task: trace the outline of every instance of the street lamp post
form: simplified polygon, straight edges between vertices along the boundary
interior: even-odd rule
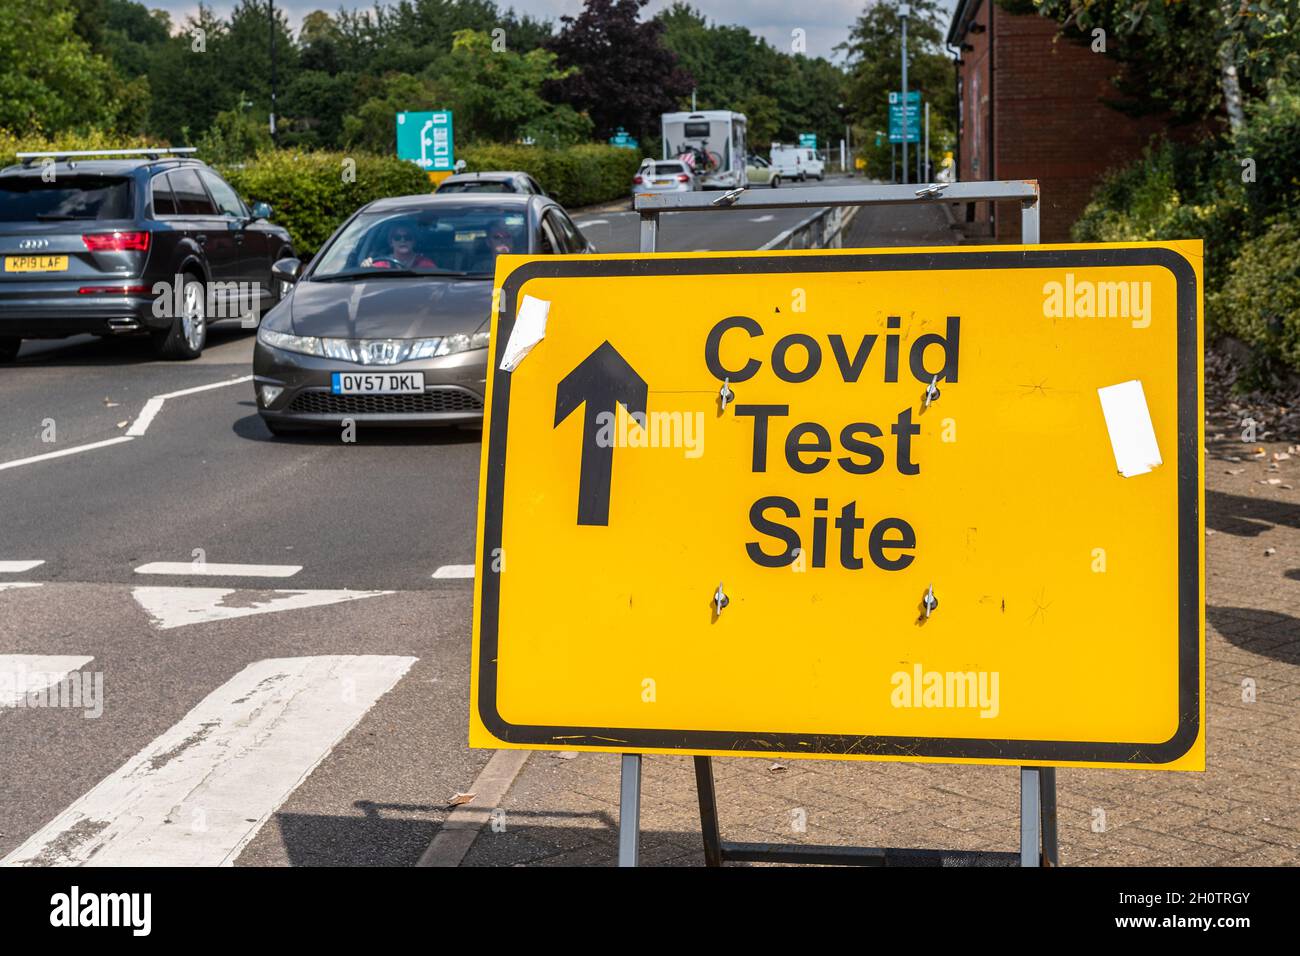
[[[910,14],[910,3],[903,3],[900,8],[901,28],[902,92],[901,96],[902,104],[902,183],[908,184],[908,93],[907,21]]]
[[[276,72],[275,17],[274,0],[268,0],[269,10],[270,44],[270,106],[269,121],[270,131],[273,141],[277,140],[276,112]]]

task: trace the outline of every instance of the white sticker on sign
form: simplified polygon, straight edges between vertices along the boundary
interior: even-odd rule
[[[1125,477],[1146,474],[1163,463],[1141,381],[1134,380],[1097,389],[1119,474]]]
[[[502,371],[512,372],[537,343],[544,338],[550,303],[532,296],[525,295],[518,311],[515,323],[505,349],[500,367]]]

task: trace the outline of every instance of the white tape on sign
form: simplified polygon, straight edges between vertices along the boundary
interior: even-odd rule
[[[518,311],[515,323],[505,349],[500,368],[505,371],[512,372],[537,343],[544,338],[550,305],[548,301],[525,295]]]
[[[1147,473],[1163,463],[1141,381],[1133,380],[1115,385],[1099,388],[1098,392],[1118,471],[1125,478]]]

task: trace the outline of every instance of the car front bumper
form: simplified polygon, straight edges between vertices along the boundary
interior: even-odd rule
[[[274,349],[258,340],[254,353],[254,384],[259,414],[272,425],[338,427],[347,421],[386,426],[423,426],[481,422],[483,416],[488,348],[389,366],[364,366],[343,361]],[[426,386],[422,394],[390,395],[334,395],[331,391],[332,374],[338,372],[423,372]],[[263,386],[278,387],[284,389],[268,405]]]

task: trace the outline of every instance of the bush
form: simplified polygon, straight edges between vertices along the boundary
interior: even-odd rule
[[[457,157],[466,161],[466,171],[518,170],[532,175],[552,197],[566,207],[577,207],[609,201],[630,195],[631,181],[642,159],[640,152],[606,145],[589,144],[556,149],[509,145],[475,145],[458,149]]]
[[[1213,311],[1225,330],[1246,342],[1254,351],[1255,367],[1252,371],[1257,380],[1277,379],[1284,370],[1300,371],[1300,217],[1294,213],[1277,221],[1261,235],[1244,243],[1221,290],[1207,298],[1207,313]]]
[[[21,135],[0,128],[0,168],[17,162],[15,153],[28,151],[117,149],[142,148],[160,145],[159,141],[137,136],[124,136],[110,132],[95,130],[82,133],[65,132],[49,136],[34,134]]]
[[[1166,142],[1146,149],[1139,160],[1110,174],[1102,181],[1071,233],[1077,242],[1111,242],[1204,239],[1206,252],[1205,283],[1207,290],[1219,289],[1244,237],[1245,199],[1240,183],[1232,177],[1240,171],[1222,142],[1212,141],[1191,146]],[[1207,331],[1211,338],[1224,331],[1207,312]]]
[[[250,202],[263,201],[272,205],[274,221],[288,228],[298,253],[304,258],[315,253],[343,220],[359,207],[377,198],[428,193],[433,189],[427,175],[414,164],[392,157],[336,152],[296,152],[283,150],[264,153],[248,163],[221,167],[221,172],[241,196]]]

